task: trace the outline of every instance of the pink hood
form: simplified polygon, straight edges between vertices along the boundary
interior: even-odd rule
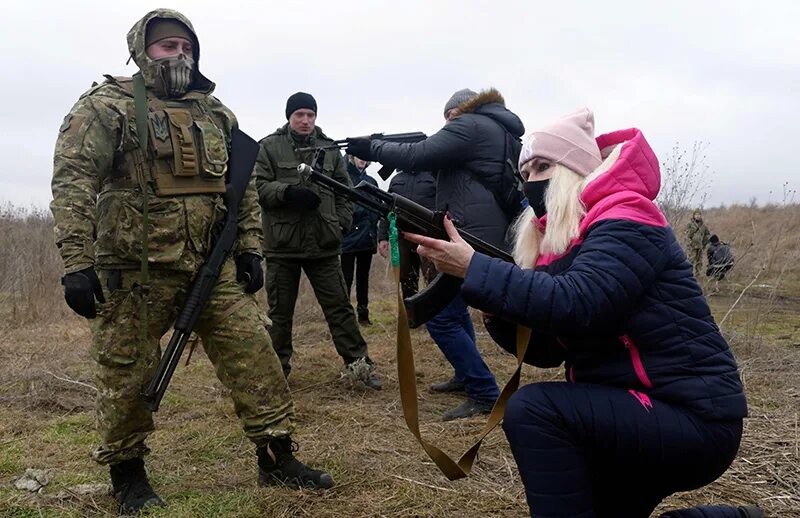
[[[596,222],[609,219],[623,219],[656,226],[667,226],[668,224],[662,213],[653,202],[659,191],[661,179],[658,160],[640,130],[633,128],[601,135],[596,140],[604,159],[614,161],[609,164],[604,162],[601,168],[609,167],[586,186],[581,195],[581,199],[586,207],[587,213],[580,225],[581,236],[585,235],[585,231]],[[617,157],[613,160],[613,148],[622,145]]]
[[[668,222],[653,201],[660,190],[660,172],[658,159],[639,129],[631,128],[602,135],[595,138],[604,160],[598,170],[606,169],[589,183],[581,194],[581,199],[585,206],[587,213],[580,223],[579,234],[564,254],[540,256],[536,265],[547,264],[569,252],[572,247],[582,242],[588,229],[597,222],[612,219],[621,219],[654,226],[668,227]],[[543,230],[546,225],[547,214],[538,223]],[[616,146],[621,146],[617,153]]]

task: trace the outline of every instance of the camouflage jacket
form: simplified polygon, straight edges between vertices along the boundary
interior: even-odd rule
[[[155,165],[153,137],[149,138],[147,158],[142,159],[136,122],[131,79],[106,76],[106,81],[83,94],[64,119],[56,143],[52,184],[53,199],[51,206],[55,221],[56,240],[67,274],[94,265],[100,268],[137,269],[141,261],[143,217],[143,184],[149,191],[149,261],[151,267],[186,271],[198,269],[210,248],[214,224],[224,216],[225,210],[221,194],[211,192],[192,194],[157,195],[153,175]],[[218,141],[211,147],[196,124],[189,127],[195,134],[196,154],[205,160],[212,151],[227,159],[231,130],[237,126],[236,118],[221,102],[211,95],[215,85],[198,71],[189,92],[178,99],[160,100],[152,88],[152,78],[144,77],[147,88],[148,106],[152,115],[154,107],[183,109],[213,124]],[[255,183],[253,178],[240,208],[238,241],[234,254],[248,252],[260,255],[262,232]],[[148,14],[133,27],[128,35],[129,51],[138,65],[148,58],[144,51],[144,27],[153,17],[176,18],[193,31],[190,21],[174,11],[159,9]],[[199,64],[199,48],[195,59]]]
[[[703,221],[696,221],[692,217],[686,227],[686,233],[689,245],[689,248],[702,250],[706,248],[710,241],[711,232],[710,231]]]
[[[255,168],[256,184],[261,205],[264,231],[264,255],[268,257],[307,258],[324,257],[341,253],[342,229],[349,230],[352,223],[352,204],[344,197],[314,183],[303,180],[297,170],[297,166],[303,162],[311,164],[314,152],[296,153],[295,148],[327,145],[333,142],[317,127],[305,142],[298,146],[287,124],[263,139]],[[318,194],[322,201],[316,210],[303,210],[284,206],[284,192],[289,185],[306,187]],[[337,150],[326,151],[323,169],[326,174],[343,184],[352,185],[343,157]]]

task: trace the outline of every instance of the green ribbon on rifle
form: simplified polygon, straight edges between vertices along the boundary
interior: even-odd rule
[[[387,217],[389,223],[388,238],[389,236],[391,264],[393,268],[398,268],[400,263],[398,232],[396,221],[396,215],[394,212],[390,212]]]

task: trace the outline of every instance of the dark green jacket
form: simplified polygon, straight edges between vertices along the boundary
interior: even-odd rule
[[[254,172],[261,206],[264,232],[264,257],[305,258],[323,257],[341,254],[342,229],[349,229],[352,223],[352,205],[347,199],[311,182],[302,180],[296,166],[303,162],[311,165],[314,152],[296,153],[295,148],[333,144],[318,126],[304,142],[296,142],[287,124],[260,141],[260,149]],[[307,187],[320,196],[321,202],[317,210],[304,210],[285,207],[284,194],[288,185]],[[326,151],[323,169],[327,175],[344,184],[351,185],[344,159],[337,150]]]

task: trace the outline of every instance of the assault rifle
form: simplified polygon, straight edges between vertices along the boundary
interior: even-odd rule
[[[313,151],[317,154],[319,151],[334,150],[332,149],[341,150],[347,148],[352,141],[357,139],[366,138],[370,140],[379,140],[397,143],[415,143],[427,139],[427,135],[422,132],[408,132],[406,133],[391,134],[375,133],[369,136],[359,137],[354,137],[336,140],[332,144],[323,146],[298,148],[296,152],[304,152]],[[378,172],[378,174],[383,180],[387,180],[395,170],[394,166],[384,164]],[[314,162],[315,166],[319,162],[315,156]]]
[[[188,292],[188,297],[173,326],[173,333],[166,349],[161,358],[154,376],[142,397],[151,411],[157,411],[166,389],[176,368],[189,337],[216,284],[223,266],[235,244],[238,234],[239,207],[249,183],[259,149],[258,143],[236,127],[231,134],[231,150],[228,165],[228,181],[223,197],[227,213],[215,233],[214,245],[209,255],[198,271]]]
[[[339,182],[306,164],[300,164],[297,169],[302,177],[327,188],[368,209],[385,217],[392,212],[396,215],[396,219],[399,230],[416,233],[439,239],[449,240],[444,224],[444,213],[440,211],[432,211],[402,196],[384,191],[375,186],[363,181],[353,188]],[[422,291],[404,300],[411,328],[418,327],[443,310],[459,292],[463,280],[447,274],[438,273],[434,280]],[[460,236],[478,252],[513,263],[513,257],[504,251],[463,230],[459,230]]]

